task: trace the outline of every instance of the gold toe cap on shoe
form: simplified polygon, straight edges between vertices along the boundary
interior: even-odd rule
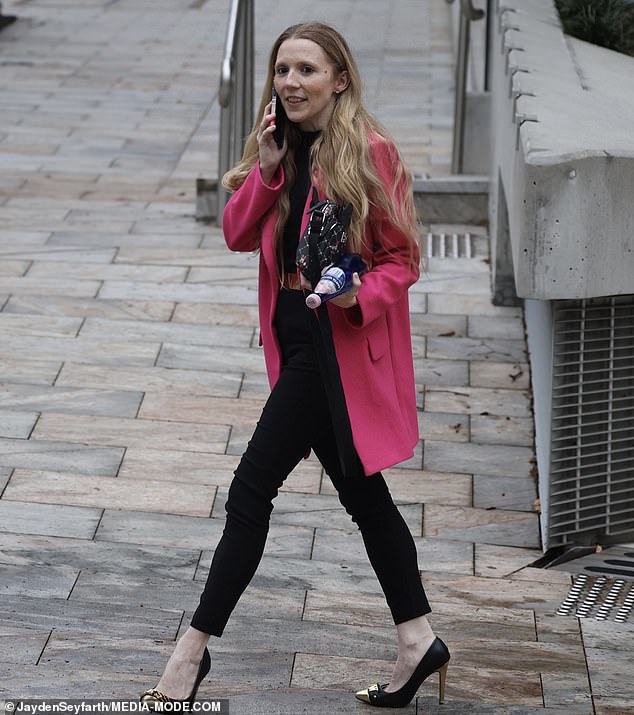
[[[376,683],[363,690],[361,690],[355,693],[355,697],[359,700],[373,705],[373,698],[379,691],[382,687],[377,683]]]
[[[146,705],[151,710],[160,709],[160,704],[170,702],[171,699],[158,690],[146,690],[140,697],[140,702]]]

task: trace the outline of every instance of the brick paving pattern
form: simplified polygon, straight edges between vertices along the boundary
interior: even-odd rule
[[[3,3],[3,10],[20,18],[0,34],[0,570],[0,697],[133,697],[155,684],[166,658],[194,608],[222,527],[227,487],[267,393],[262,355],[257,345],[256,257],[228,253],[219,230],[194,221],[195,177],[215,174],[218,124],[215,100],[228,4],[219,0],[18,0]],[[428,274],[412,289],[412,322],[421,428],[424,439],[412,460],[388,471],[387,479],[413,533],[434,611],[432,624],[453,649],[444,707],[435,704],[435,682],[427,683],[405,713],[624,713],[633,711],[630,654],[632,628],[553,615],[570,586],[570,574],[529,567],[540,556],[530,386],[521,310],[491,306],[488,263],[481,259],[431,259]],[[368,713],[351,692],[388,676],[396,652],[393,626],[361,542],[318,463],[310,458],[291,475],[277,501],[264,560],[222,639],[213,648],[213,670],[199,695],[230,697],[231,714]],[[444,0],[283,2],[256,1],[256,65],[261,68],[271,40],[286,24],[313,16],[333,22],[346,34],[360,61],[370,106],[393,132],[415,173],[448,174],[452,91],[448,12]]]

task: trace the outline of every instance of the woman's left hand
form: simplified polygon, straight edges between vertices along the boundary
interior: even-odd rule
[[[346,309],[351,308],[358,304],[357,295],[361,286],[361,279],[356,271],[352,276],[352,288],[339,296],[331,299],[331,302],[339,307]]]

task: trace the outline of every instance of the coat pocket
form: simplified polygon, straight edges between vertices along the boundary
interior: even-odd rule
[[[381,321],[378,325],[373,326],[366,334],[366,338],[371,359],[375,362],[385,355],[389,347],[389,342],[387,326],[385,322]]]

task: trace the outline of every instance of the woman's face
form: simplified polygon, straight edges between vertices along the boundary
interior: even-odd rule
[[[295,38],[284,41],[279,48],[275,64],[274,77],[275,88],[282,101],[289,120],[298,124],[303,131],[324,130],[333,111],[337,93],[346,88],[348,81],[347,72],[338,73],[319,45],[311,40]]]

